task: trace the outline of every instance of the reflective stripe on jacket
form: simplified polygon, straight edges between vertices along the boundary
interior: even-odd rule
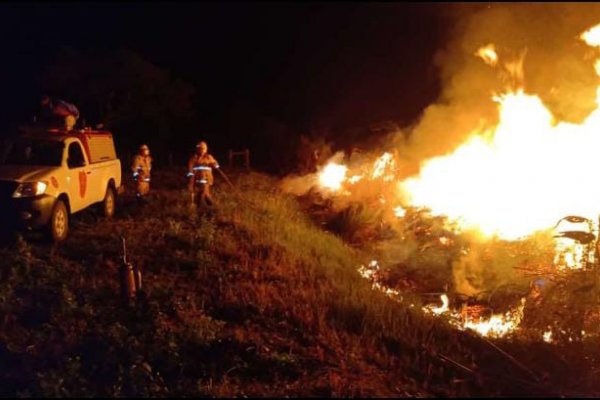
[[[193,177],[196,183],[200,183],[212,185],[213,183],[213,179],[212,168],[219,168],[217,161],[209,154],[207,153],[201,156],[195,153],[191,158],[188,163],[188,176]]]
[[[152,158],[149,156],[136,155],[134,158],[131,169],[135,180],[148,182],[150,181],[150,177],[152,165]]]

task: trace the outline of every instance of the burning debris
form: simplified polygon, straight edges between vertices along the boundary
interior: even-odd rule
[[[374,290],[378,290],[397,301],[402,302],[403,298],[398,290],[392,289],[380,283],[380,276],[381,272],[379,264],[376,260],[372,260],[367,266],[360,266],[358,269],[359,274],[364,278],[372,282],[372,286]]]
[[[586,219],[595,218],[600,212],[600,193],[593,184],[585,184],[594,180],[595,168],[595,149],[600,148],[600,110],[594,111],[580,124],[556,121],[539,97],[525,92],[520,81],[520,87],[511,88],[505,93],[491,96],[498,106],[499,121],[496,127],[471,132],[468,140],[450,154],[425,160],[418,175],[402,179],[401,161],[390,152],[385,152],[369,165],[352,166],[332,161],[319,172],[319,181],[322,187],[360,201],[365,192],[380,194],[380,203],[390,208],[395,216],[402,218],[406,206],[427,208],[435,215],[442,215],[457,223],[459,231],[475,231],[485,238],[496,236],[508,240],[517,240],[538,232],[551,229],[555,222],[566,215],[581,215]],[[581,248],[559,244],[556,253],[566,255],[554,262],[562,267],[576,268],[594,255],[584,255]],[[492,67],[501,66],[494,44],[488,44],[474,53]],[[503,64],[501,72],[513,76],[515,83],[522,78],[523,56]],[[600,47],[600,29],[595,27],[580,36],[591,47]],[[560,188],[563,183],[575,181],[582,183],[577,185],[577,193]]]
[[[487,41],[469,54],[478,58],[479,68],[505,88],[488,92],[489,107],[480,101],[455,102],[445,108],[437,104],[427,110],[418,126],[396,147],[380,153],[363,154],[361,160],[346,159],[339,153],[305,182],[329,201],[329,209],[338,213],[338,222],[345,227],[361,226],[352,220],[364,210],[381,210],[376,215],[379,224],[391,226],[397,245],[386,257],[397,257],[397,264],[421,266],[452,281],[452,293],[446,291],[440,298],[441,304],[425,306],[423,312],[436,316],[442,316],[459,329],[470,329],[489,337],[502,337],[515,332],[523,321],[526,307],[538,307],[552,290],[546,288],[564,285],[566,273],[592,270],[600,260],[597,253],[599,230],[596,221],[600,212],[600,191],[595,184],[597,151],[600,147],[600,61],[600,24],[578,35],[590,54],[581,63],[595,59],[597,86],[595,108],[576,123],[552,112],[545,97],[526,90],[524,69],[527,51],[524,47],[509,50],[506,43],[498,44]],[[396,288],[387,285],[378,262],[359,269],[362,276],[370,280],[374,288],[396,298],[402,298]],[[489,307],[490,298],[498,295],[500,287],[515,285],[516,271],[521,271],[521,287],[505,298],[504,307]],[[445,133],[434,130],[426,133],[432,119],[441,119],[445,114],[450,137],[463,139],[460,144],[443,144]],[[539,330],[540,339],[551,343],[564,334],[552,324],[545,324]],[[476,304],[459,304],[450,294],[475,299]],[[374,241],[373,231],[361,235],[363,242]],[[537,285],[537,281],[552,282],[548,285]],[[571,338],[580,333],[568,330]],[[565,300],[571,297],[561,288]],[[491,312],[503,308],[506,312]]]
[[[492,97],[499,107],[499,121],[496,128],[473,132],[468,140],[451,154],[428,160],[424,163],[418,176],[410,178],[399,183],[401,193],[405,195],[411,205],[427,207],[437,214],[445,215],[461,223],[465,227],[477,229],[485,236],[497,235],[506,239],[516,239],[530,235],[536,231],[550,228],[556,220],[573,213],[595,219],[599,212],[600,194],[595,185],[585,184],[594,180],[595,169],[595,151],[600,145],[600,111],[595,110],[580,124],[557,122],[538,96],[527,93],[520,87]],[[476,52],[491,66],[495,66],[498,58],[491,44]],[[588,45],[597,47],[600,42],[597,27],[581,35]],[[505,72],[514,75],[522,76],[521,60],[504,65]],[[561,185],[567,182],[573,183],[578,187],[577,192],[561,189]]]
[[[323,188],[354,197],[366,187],[373,189],[388,189],[383,203],[395,210],[408,206],[429,208],[434,215],[443,215],[459,223],[462,229],[475,230],[485,237],[497,236],[509,240],[515,240],[552,227],[556,221],[566,215],[580,215],[593,219],[599,212],[600,194],[595,185],[585,183],[594,181],[596,149],[600,147],[600,110],[594,111],[580,124],[557,121],[538,96],[524,92],[522,81],[523,57],[502,64],[501,72],[510,75],[520,87],[511,87],[504,94],[490,94],[498,109],[498,123],[495,127],[479,128],[469,133],[469,139],[450,154],[429,159],[422,163],[419,174],[402,179],[401,160],[391,152],[385,152],[374,160],[370,166],[351,166],[337,161],[328,163],[319,173],[319,183]],[[501,66],[493,43],[479,49],[476,54],[492,67]],[[597,27],[581,35],[589,46],[598,47],[600,42]],[[576,181],[577,193],[561,188],[565,183]]]
[[[525,298],[521,299],[519,305],[505,313],[486,316],[487,309],[479,305],[469,306],[465,304],[458,310],[454,310],[450,308],[450,301],[447,294],[443,294],[439,297],[442,303],[440,306],[434,305],[427,305],[421,308],[424,313],[436,316],[445,316],[451,325],[461,330],[469,329],[476,332],[485,337],[503,337],[516,331],[523,318],[523,312],[525,305]],[[359,267],[358,272],[365,278],[372,282],[373,288],[382,292],[399,302],[403,301],[400,291],[387,287],[381,283],[381,269],[378,262],[373,260],[366,266]]]

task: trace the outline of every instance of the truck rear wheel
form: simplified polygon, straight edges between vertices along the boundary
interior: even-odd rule
[[[104,217],[110,218],[114,215],[116,206],[116,199],[115,190],[110,186],[108,186],[106,192],[104,199],[102,203],[102,213]]]
[[[69,216],[67,208],[63,200],[58,199],[53,208],[50,220],[48,224],[47,230],[48,235],[52,240],[56,242],[61,241],[66,239],[68,233],[69,227]]]

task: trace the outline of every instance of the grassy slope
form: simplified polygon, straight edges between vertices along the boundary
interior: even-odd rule
[[[442,321],[423,318],[407,294],[400,305],[374,290],[355,270],[367,257],[315,226],[300,211],[294,199],[277,192],[272,178],[251,174],[236,180],[237,191],[231,191],[219,179],[218,208],[213,215],[198,217],[188,207],[184,184],[178,176],[164,173],[156,179],[153,202],[141,210],[133,204],[123,204],[118,217],[111,221],[101,221],[90,212],[74,217],[70,239],[58,246],[23,240],[0,249],[1,264],[0,303],[0,364],[10,367],[0,369],[0,395],[92,396],[280,396],[396,396],[558,394],[600,394],[591,366],[598,351],[584,347],[563,351],[545,344],[496,343],[513,354],[525,368],[474,335],[449,330]],[[127,237],[130,261],[142,267],[146,297],[129,309],[119,302],[117,275],[121,233]],[[535,370],[536,382],[527,369]],[[587,351],[588,359],[579,356]]]

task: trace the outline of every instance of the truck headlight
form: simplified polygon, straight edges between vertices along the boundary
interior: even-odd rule
[[[17,188],[13,194],[13,197],[16,198],[28,197],[37,196],[45,193],[47,187],[47,183],[42,181],[38,181],[36,182],[29,182],[21,183]]]

